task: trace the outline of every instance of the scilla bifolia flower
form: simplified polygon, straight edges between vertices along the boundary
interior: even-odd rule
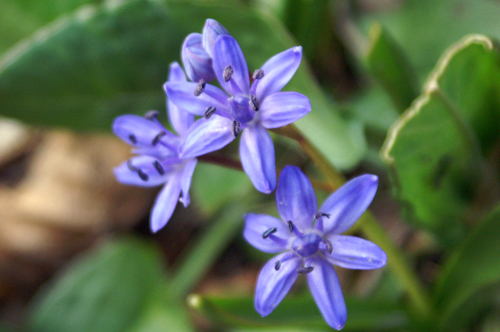
[[[266,215],[252,213],[245,216],[244,238],[254,247],[268,253],[282,253],[269,261],[262,269],[257,280],[255,299],[255,308],[263,316],[269,315],[286,295],[299,274],[306,274],[310,290],[326,322],[332,327],[339,330],[343,328],[347,318],[347,311],[338,277],[332,264],[351,269],[375,269],[386,265],[387,256],[377,245],[357,237],[337,235],[349,229],[365,211],[375,195],[379,179],[374,175],[363,175],[351,180],[330,196],[318,211],[316,197],[309,179],[296,166],[286,166],[281,173],[276,193],[277,208],[282,220]]]
[[[181,55],[186,73],[189,79],[194,82],[209,82],[216,78],[215,74],[212,67],[213,47],[215,41],[219,35],[229,35],[229,32],[218,22],[212,19],[207,19],[203,30],[203,34],[193,33],[187,36],[183,43],[181,51]]]
[[[295,47],[274,56],[253,74],[254,84],[250,85],[249,72],[246,61],[239,45],[234,38],[228,35],[218,35],[213,47],[213,68],[219,82],[226,92],[212,85],[189,82],[168,82],[165,87],[168,98],[179,107],[204,118],[197,121],[189,131],[180,151],[181,158],[190,158],[198,156],[220,149],[232,141],[242,132],[240,144],[240,156],[243,167],[257,190],[268,194],[272,192],[276,185],[275,155],[273,142],[266,129],[282,127],[301,118],[311,111],[311,106],[308,98],[296,92],[280,92],[293,76],[301,62],[302,47]]]
[[[179,200],[187,207],[190,202],[189,190],[192,176],[197,162],[196,158],[184,159],[179,158],[179,148],[188,130],[194,122],[194,116],[180,109],[169,101],[167,101],[168,114],[171,125],[178,132],[178,136],[166,129],[156,118],[157,112],[148,112],[145,117],[134,115],[124,115],[116,118],[112,126],[114,133],[124,141],[134,147],[133,152],[138,155],[114,169],[115,176],[121,183],[145,187],[151,187],[166,184],[157,197],[151,213],[151,230],[155,232],[164,227],[170,218]],[[170,65],[169,82],[187,82],[181,67],[176,63]]]

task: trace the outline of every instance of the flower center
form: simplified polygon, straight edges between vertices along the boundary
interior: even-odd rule
[[[318,234],[310,233],[305,235],[298,237],[293,241],[292,245],[292,249],[296,252],[303,257],[308,257],[317,253],[319,249],[319,245],[322,241],[322,238]]]
[[[235,96],[228,99],[231,114],[234,119],[244,124],[252,120],[252,116],[249,111],[249,98],[242,96]]]

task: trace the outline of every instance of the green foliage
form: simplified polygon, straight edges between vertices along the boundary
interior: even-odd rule
[[[205,297],[197,295],[191,295],[188,299],[188,305],[211,320],[216,321],[225,326],[268,327],[272,326],[284,328],[305,328],[309,331],[331,331],[330,327],[326,324],[312,297],[294,297],[285,299],[268,317],[261,317],[254,309],[253,298],[227,298]],[[407,323],[407,318],[405,312],[400,306],[384,301],[371,301],[366,299],[360,300],[347,298],[346,302],[349,312],[349,318],[343,330],[348,331],[364,331],[368,329],[374,329],[382,331],[391,330],[404,327]]]
[[[165,96],[161,86],[166,80],[169,62],[179,61],[180,46],[187,33],[201,31],[206,17],[219,19],[237,39],[241,45],[251,70],[258,69],[269,57],[297,45],[277,20],[268,14],[238,3],[218,1],[193,1],[171,0],[160,1],[144,0],[132,0],[120,2],[111,1],[101,6],[87,6],[49,26],[5,54],[0,60],[0,95],[3,115],[15,117],[31,123],[54,126],[66,126],[77,129],[108,129],[113,118],[122,113],[135,113],[142,114],[149,109],[164,109]],[[312,77],[305,60],[287,89],[300,92],[310,97],[313,112],[298,122],[297,126],[337,167],[346,168],[354,166],[361,158],[365,149],[365,143],[359,123],[342,119],[334,107],[325,97]]]
[[[390,131],[382,153],[392,172],[392,177],[397,196],[416,225],[429,229],[442,239],[443,243],[450,244],[462,237],[467,226],[468,218],[479,207],[488,206],[488,198],[479,196],[486,186],[492,186],[496,183],[485,161],[493,146],[499,139],[498,125],[500,102],[500,54],[493,46],[493,42],[484,36],[473,35],[465,38],[452,47],[444,54],[426,84],[423,93],[405,113]],[[484,201],[477,202],[476,198]]]

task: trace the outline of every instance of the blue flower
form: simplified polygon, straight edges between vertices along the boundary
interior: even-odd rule
[[[249,69],[240,47],[234,38],[228,35],[219,35],[213,46],[213,68],[220,84],[227,93],[216,87],[203,82],[195,83],[168,82],[165,86],[166,93],[171,101],[179,107],[204,118],[197,121],[189,131],[180,151],[180,155],[185,158],[196,157],[222,148],[233,140],[242,132],[240,144],[240,156],[243,167],[257,190],[268,194],[272,192],[276,185],[275,155],[273,142],[267,130],[287,125],[305,116],[312,109],[309,100],[305,95],[294,92],[280,92],[293,76],[301,62],[303,48],[295,47],[274,56],[253,74],[254,83],[250,86]]]
[[[207,19],[203,30],[203,34],[193,33],[187,36],[182,45],[181,54],[182,59],[187,75],[191,81],[196,82],[202,81],[207,82],[211,81],[217,77],[216,76],[213,70],[212,65],[213,47],[215,41],[219,35],[229,35],[229,32],[218,22],[212,19]]]
[[[156,118],[157,112],[148,112],[145,117],[134,115],[123,115],[116,118],[113,123],[112,128],[115,134],[128,144],[134,146],[133,152],[137,155],[113,170],[119,182],[126,184],[144,187],[151,187],[166,184],[157,197],[151,213],[151,219],[150,226],[152,231],[156,232],[165,226],[172,215],[179,199],[186,208],[190,202],[189,190],[192,176],[197,162],[195,158],[182,159],[179,155],[179,148],[194,120],[193,115],[180,109],[171,102],[167,101],[168,114],[171,125],[177,132],[179,136],[166,129]],[[170,65],[169,82],[187,82],[181,67],[176,63]]]
[[[330,196],[318,211],[316,197],[309,179],[296,166],[286,166],[281,173],[276,193],[276,200],[278,211],[283,221],[271,216],[258,214],[249,214],[245,216],[244,237],[251,245],[267,253],[282,253],[269,261],[260,272],[257,282],[255,298],[255,308],[263,316],[269,315],[287,294],[299,274],[306,274],[310,290],[326,322],[332,327],[338,330],[342,329],[347,319],[347,311],[338,277],[332,264],[351,269],[375,269],[386,265],[387,255],[376,245],[359,237],[337,235],[349,229],[361,216],[374,198],[379,183],[376,175],[363,175],[351,180]]]

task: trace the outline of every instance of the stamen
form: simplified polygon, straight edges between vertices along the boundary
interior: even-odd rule
[[[147,174],[146,174],[140,169],[138,169],[137,172],[139,176],[141,179],[142,180],[146,182],[147,182],[149,178]]]
[[[137,167],[133,166],[131,160],[128,160],[127,162],[127,166],[129,169],[130,170],[136,172],[139,170]]]
[[[279,260],[275,262],[275,270],[278,271],[280,269],[281,265],[281,261]]]
[[[202,79],[200,79],[196,88],[194,92],[194,95],[197,96],[201,95],[202,92],[203,94],[204,88],[205,90],[206,82]]]
[[[291,220],[289,220],[288,223],[288,227],[290,232],[292,232],[294,228],[293,224]]]
[[[301,267],[297,268],[297,272],[300,274],[307,274],[313,271],[315,269],[311,266],[307,267]]]
[[[164,175],[165,173],[164,169],[159,162],[160,161],[155,160],[153,163],[153,164],[155,168],[158,172],[160,175]]]
[[[241,131],[240,128],[240,122],[234,119],[232,129],[232,133],[235,138],[239,135]]]
[[[231,65],[227,65],[229,66],[226,66],[223,72],[223,77],[225,82],[228,82],[231,78],[231,77],[234,72],[234,71]]]
[[[137,144],[137,139],[135,135],[132,134],[131,133],[128,137],[130,141],[134,144]]]
[[[259,106],[260,106],[258,101],[255,95],[250,95],[250,99],[249,102],[251,107],[253,111],[259,111]]]
[[[205,118],[208,119],[216,112],[216,108],[212,106],[208,106],[206,109],[205,114]]]
[[[155,110],[151,110],[151,111],[146,112],[144,116],[146,119],[151,120],[152,120],[158,117],[159,116],[159,112]]]
[[[264,232],[263,231],[262,238],[265,239],[269,237],[269,236],[277,231],[277,228],[275,227],[269,229]]]
[[[316,219],[318,219],[324,216],[325,217],[327,217],[329,219],[331,216],[331,214],[324,213],[320,212],[319,211],[316,215]]]
[[[323,241],[325,244],[327,253],[330,254],[332,253],[333,248],[332,243],[328,240],[323,240]]]
[[[158,144],[162,137],[164,137],[167,133],[164,131],[161,132],[155,136],[152,142],[152,146],[156,146]]]
[[[257,79],[261,79],[264,75],[264,71],[261,69],[257,69],[253,74],[253,78],[254,80]]]

